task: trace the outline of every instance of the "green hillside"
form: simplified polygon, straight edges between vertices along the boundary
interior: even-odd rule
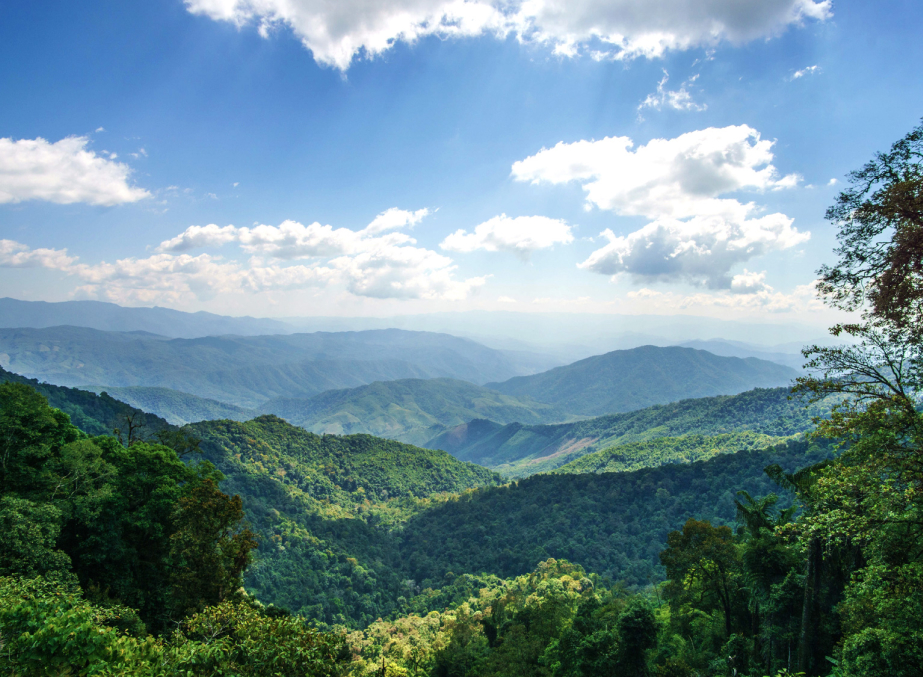
[[[134,424],[144,424],[138,434],[145,438],[161,430],[169,429],[173,427],[164,419],[136,408],[105,394],[99,395],[80,389],[57,386],[39,382],[0,368],[0,383],[7,382],[23,383],[31,386],[45,397],[51,406],[68,414],[72,424],[89,435],[111,435],[115,429],[126,429],[126,418],[130,416]]]
[[[733,524],[735,517],[735,491],[744,490],[757,497],[779,490],[762,470],[774,462],[790,472],[827,458],[828,449],[801,441],[793,441],[774,448],[719,455],[709,460],[688,464],[672,464],[625,473],[583,474],[539,474],[506,486],[479,490],[413,516],[403,527],[400,547],[407,575],[426,587],[439,587],[449,573],[489,573],[504,577],[526,573],[548,558],[565,559],[595,573],[636,586],[661,577],[658,556],[669,532],[681,527],[690,516],[717,524]]]
[[[327,390],[357,387],[371,382],[408,378],[450,377],[478,383],[507,378],[523,372],[501,353],[470,340],[442,334],[396,330],[257,336],[214,336],[192,339],[172,339],[143,332],[118,333],[63,326],[43,329],[0,329],[0,365],[14,372],[71,387],[99,384],[115,387],[141,386],[163,387],[243,407],[254,407],[276,397],[309,397]]]
[[[663,437],[650,440],[619,445],[588,454],[562,466],[553,472],[563,474],[594,474],[616,472],[625,472],[672,463],[689,463],[707,459],[722,453],[734,453],[769,447],[784,442],[783,438],[747,431],[710,436],[693,434],[676,437]]]
[[[435,379],[408,379],[376,383],[352,389],[329,391],[308,399],[279,399],[268,402],[260,408],[263,412],[275,414],[294,424],[317,433],[349,434],[366,433],[420,445],[445,430],[475,418],[482,418],[504,424],[516,421],[527,424],[569,420],[568,416],[554,407],[526,398],[511,397],[468,382],[445,378]]]
[[[755,388],[789,385],[799,374],[793,370],[778,364],[754,358],[721,357],[708,352],[689,348],[644,346],[628,350],[620,350],[582,360],[535,375],[515,377],[504,382],[486,385],[508,395],[528,396],[576,414],[595,416],[637,410],[648,406],[692,398],[734,394]]]
[[[790,398],[790,390],[785,388],[751,390],[737,395],[684,400],[631,412],[600,417],[568,424],[527,426],[517,423],[504,426],[484,420],[475,420],[452,429],[427,442],[425,446],[445,450],[459,458],[497,469],[513,478],[555,469],[580,457],[619,444],[692,434],[707,436],[746,431],[777,437],[787,437],[812,429],[812,416],[822,415],[830,409],[822,405],[805,406],[804,402]]]
[[[484,468],[459,461],[444,452],[423,449],[366,435],[318,436],[268,414],[245,423],[229,421],[202,422],[188,426],[200,439],[204,455],[226,475],[223,491],[242,495],[250,522],[261,538],[258,562],[247,572],[246,585],[262,600],[281,605],[328,624],[363,625],[397,610],[399,597],[406,593],[400,568],[400,552],[387,527],[430,505],[428,497],[462,492],[471,488],[499,483],[499,476]]]
[[[256,410],[244,408],[166,388],[137,386],[123,387],[94,386],[80,388],[98,394],[104,392],[118,400],[137,408],[161,417],[173,425],[183,425],[196,421],[227,419],[241,421],[245,421],[260,415]]]

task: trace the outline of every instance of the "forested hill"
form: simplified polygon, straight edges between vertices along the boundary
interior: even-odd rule
[[[392,498],[425,497],[442,492],[458,492],[478,486],[498,483],[500,479],[496,473],[475,464],[460,461],[442,451],[418,448],[395,441],[364,435],[317,435],[294,426],[273,415],[265,415],[246,422],[225,420],[201,422],[186,427],[199,438],[204,456],[229,475],[242,471],[279,478],[286,487],[296,488],[325,506],[336,506],[350,510],[369,502],[384,502]]]
[[[714,435],[747,431],[775,437],[785,437],[812,429],[812,417],[828,412],[829,408],[821,404],[805,407],[805,401],[791,398],[789,388],[756,389],[735,395],[683,400],[678,402],[566,424],[525,426],[517,423],[504,426],[484,420],[475,420],[457,427],[427,442],[426,446],[446,450],[461,459],[501,470],[506,474],[517,477],[554,469],[581,456],[620,444],[691,434]]]
[[[500,482],[499,476],[484,468],[459,461],[444,452],[424,449],[365,435],[318,436],[269,415],[243,423],[228,421],[202,422],[189,427],[200,437],[203,453],[226,475],[222,490],[241,495],[250,523],[260,536],[259,559],[247,572],[246,586],[261,600],[283,606],[322,623],[359,627],[400,610],[400,598],[408,594],[397,541],[387,528],[452,493]]]
[[[552,406],[537,402],[527,397],[511,397],[493,390],[455,379],[442,378],[438,379],[407,379],[374,383],[352,389],[328,391],[307,399],[292,399],[282,398],[268,402],[260,408],[263,412],[276,414],[294,424],[315,432],[341,434],[366,433],[421,445],[446,429],[476,418],[483,418],[503,424],[518,422],[529,424],[565,421],[571,417]]]
[[[73,425],[89,435],[111,435],[115,429],[122,430],[127,435],[127,419],[131,418],[133,425],[144,425],[137,433],[145,438],[160,431],[173,428],[167,421],[153,414],[148,413],[113,398],[104,393],[99,395],[81,389],[62,387],[40,382],[0,368],[0,383],[7,382],[23,383],[32,387],[44,396],[52,406],[68,414]]]
[[[355,387],[376,381],[410,378],[450,377],[478,383],[512,377],[523,372],[506,355],[475,342],[445,334],[391,330],[263,336],[219,336],[191,339],[171,339],[146,333],[105,332],[86,328],[62,326],[43,329],[0,329],[0,364],[11,371],[62,385],[143,386],[168,388],[244,407],[253,407],[275,397],[309,397],[327,390]]]
[[[86,386],[81,389],[97,393],[106,392],[111,396],[134,407],[161,417],[174,425],[183,425],[197,421],[227,419],[245,421],[253,418],[261,414],[257,410],[245,408],[167,388],[138,386],[121,387],[101,386]]]
[[[755,358],[720,357],[709,352],[690,348],[643,346],[629,350],[620,350],[589,358],[535,375],[514,377],[502,383],[494,382],[486,385],[505,394],[516,396],[528,396],[575,414],[595,416],[628,411],[689,398],[736,394],[750,389],[789,385],[799,374],[788,367]]]

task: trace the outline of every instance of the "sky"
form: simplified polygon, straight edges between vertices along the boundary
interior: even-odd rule
[[[823,216],[854,170],[910,131],[923,117],[923,4],[915,0],[405,0],[173,0],[0,3],[0,296],[49,301],[85,299],[252,316],[382,316],[465,310],[685,315],[821,325],[835,316],[814,297],[816,269],[834,261],[835,229]]]

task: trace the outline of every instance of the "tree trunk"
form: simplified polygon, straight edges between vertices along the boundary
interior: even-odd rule
[[[810,541],[806,566],[805,587],[800,633],[797,656],[797,670],[808,674],[812,666],[814,654],[815,634],[815,612],[817,589],[819,585],[819,579],[822,556],[821,546],[818,539],[814,538]]]

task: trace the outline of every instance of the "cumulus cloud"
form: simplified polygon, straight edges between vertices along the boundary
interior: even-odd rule
[[[505,214],[501,214],[475,227],[474,232],[468,233],[465,229],[460,229],[446,237],[439,246],[446,251],[467,252],[482,250],[493,252],[502,251],[511,252],[527,260],[532,252],[559,244],[569,244],[574,240],[570,226],[563,221],[542,216],[526,216],[511,218]]]
[[[0,137],[0,203],[14,203],[30,200],[42,200],[61,204],[82,203],[107,206],[134,202],[151,196],[149,192],[129,184],[131,167],[114,161],[115,153],[106,158],[86,148],[90,140],[86,137],[68,137],[52,144],[43,138],[14,140]]]
[[[755,291],[758,287],[749,286],[740,275],[731,278],[731,268],[756,256],[794,246],[807,240],[810,236],[792,228],[792,220],[782,214],[774,214],[758,218],[748,218],[741,214],[719,214],[693,218],[683,221],[667,217],[659,219],[626,236],[617,236],[608,228],[601,234],[609,243],[592,253],[579,267],[593,272],[613,276],[628,272],[635,280],[685,281],[704,285],[714,289],[733,289],[740,292]]]
[[[761,139],[759,133],[746,125],[689,132],[673,139],[655,139],[635,150],[628,137],[608,137],[598,141],[563,142],[514,164],[511,172],[516,180],[555,184],[579,182],[585,190],[588,208],[594,206],[623,215],[648,217],[652,221],[635,232],[620,237],[608,228],[601,235],[609,242],[578,265],[585,270],[613,276],[626,272],[637,280],[686,281],[729,290],[732,284],[731,268],[764,253],[793,247],[811,236],[792,227],[792,219],[780,213],[760,216],[757,205],[721,196],[746,190],[761,192],[794,187],[801,179],[796,175],[780,176],[772,163],[772,142]]]
[[[290,219],[277,226],[261,224],[250,228],[230,225],[222,227],[215,224],[203,226],[191,226],[178,236],[162,242],[156,249],[160,252],[178,253],[194,248],[217,247],[236,241],[246,253],[284,259],[330,257],[357,253],[383,246],[414,243],[413,239],[402,233],[388,233],[387,231],[414,225],[430,213],[428,209],[421,209],[413,212],[392,208],[380,214],[363,230],[355,231],[345,228],[335,228],[315,222],[306,226]]]
[[[659,57],[668,51],[715,45],[724,40],[737,44],[775,35],[808,19],[822,21],[831,16],[832,0],[712,0],[708,2],[690,2],[686,0],[393,0],[389,2],[369,2],[361,0],[185,0],[189,12],[242,26],[254,23],[265,38],[280,26],[287,26],[313,54],[316,61],[345,71],[357,55],[378,56],[398,42],[412,43],[425,36],[458,37],[493,35],[502,38],[512,34],[522,41],[548,45],[558,55],[573,56],[587,50],[595,58]]]
[[[639,113],[646,108],[660,110],[665,107],[681,111],[703,111],[707,109],[707,104],[697,104],[693,99],[691,94],[685,88],[699,78],[697,74],[682,84],[678,90],[666,90],[666,85],[669,80],[669,73],[664,69],[664,76],[658,84],[656,93],[649,94],[638,106]]]
[[[12,240],[0,239],[0,267],[18,268],[41,267],[55,269],[65,269],[77,259],[68,255],[66,249],[62,250],[45,248],[31,249],[26,245]]]
[[[128,303],[187,300],[191,297],[206,299],[222,293],[259,293],[268,290],[341,287],[355,295],[376,298],[461,299],[486,282],[484,276],[462,280],[456,278],[456,267],[451,259],[434,251],[414,246],[417,241],[403,233],[388,231],[416,224],[429,213],[426,209],[414,211],[391,209],[377,216],[368,227],[358,231],[314,223],[307,225],[288,220],[278,226],[258,225],[251,228],[211,224],[204,226],[191,226],[178,236],[162,242],[151,257],[121,259],[114,263],[78,264],[66,269],[86,282],[80,289],[81,296]],[[235,242],[250,258],[245,264],[206,253],[194,256],[185,252],[197,248],[216,248]],[[306,259],[312,260],[305,264],[291,262]]]
[[[719,195],[747,189],[761,191],[793,187],[801,178],[796,175],[780,176],[771,162],[773,142],[761,139],[757,131],[745,125],[693,131],[672,139],[654,139],[632,152],[633,142],[627,137],[607,137],[598,141],[562,142],[512,165],[512,174],[515,179],[535,183],[563,184],[573,181],[583,184],[588,204],[626,215],[667,216],[678,218],[723,212],[739,202],[719,199]]]

